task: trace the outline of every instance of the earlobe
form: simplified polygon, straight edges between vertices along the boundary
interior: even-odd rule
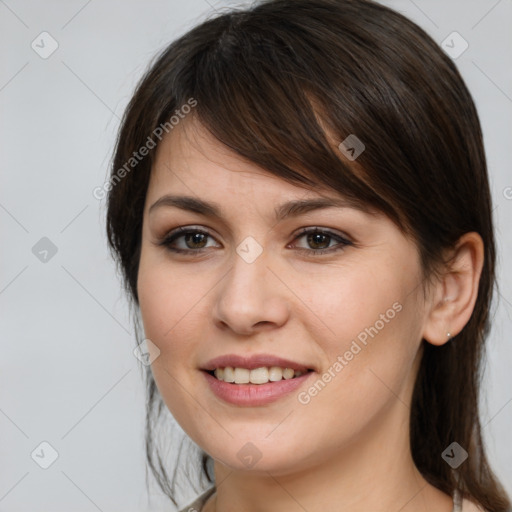
[[[428,342],[439,347],[454,338],[462,330],[469,320],[473,311],[478,294],[479,283],[484,259],[484,249],[482,237],[474,231],[463,235],[457,243],[446,266],[443,276],[435,286],[432,295],[432,299],[424,327],[423,338]]]

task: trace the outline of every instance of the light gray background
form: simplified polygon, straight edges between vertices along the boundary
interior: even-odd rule
[[[136,83],[152,55],[215,9],[236,5],[232,2],[160,0],[94,0],[52,1],[0,0],[0,42],[3,54],[0,75],[0,124],[1,156],[0,219],[2,231],[2,258],[0,268],[0,296],[2,344],[0,376],[0,511],[148,511],[143,446],[144,389],[136,358],[132,354],[135,342],[125,300],[107,250],[104,229],[104,201],[95,200],[91,191],[104,183],[119,120]],[[512,494],[512,400],[511,347],[512,277],[507,262],[511,261],[512,175],[509,168],[512,137],[512,0],[417,0],[383,1],[422,25],[439,44],[455,30],[470,44],[456,62],[475,99],[483,125],[495,210],[500,265],[499,274],[500,292],[486,367],[486,397],[482,412],[485,438],[494,468]],[[60,456],[47,470],[42,469],[31,459],[31,452],[44,440],[55,448]],[[43,30],[49,32],[60,46],[48,59],[42,59],[30,46]],[[44,264],[31,251],[42,237],[50,238],[58,252]],[[174,510],[170,504],[158,508],[155,501],[151,510]],[[150,493],[159,497],[155,486]]]

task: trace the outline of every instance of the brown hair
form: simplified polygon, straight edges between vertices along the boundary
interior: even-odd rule
[[[117,261],[133,308],[138,310],[137,279],[144,203],[155,152],[151,152],[119,180],[119,173],[135,152],[164,127],[176,110],[194,98],[197,103],[192,114],[224,145],[275,175],[294,184],[327,186],[355,202],[383,212],[417,242],[425,277],[434,277],[445,249],[451,248],[464,233],[476,230],[483,239],[485,257],[475,309],[465,328],[454,338],[439,348],[423,340],[423,355],[413,394],[410,419],[410,445],[416,466],[430,483],[450,495],[457,488],[492,512],[505,512],[511,503],[489,466],[483,444],[478,409],[478,400],[484,344],[490,328],[489,314],[495,279],[495,247],[489,186],[480,125],[473,100],[453,62],[421,28],[397,12],[368,0],[264,0],[248,9],[229,11],[208,19],[169,45],[155,60],[141,81],[125,112],[115,148],[107,204],[107,233],[111,250]],[[148,463],[160,486],[176,505],[174,479],[172,487],[158,450],[155,456],[153,430],[165,408],[149,368],[147,372],[146,451]],[[350,166],[328,139],[326,130],[340,142],[354,133],[367,148]],[[455,473],[440,455],[455,440],[470,454]],[[212,482],[207,463],[211,457],[201,451],[202,475]]]

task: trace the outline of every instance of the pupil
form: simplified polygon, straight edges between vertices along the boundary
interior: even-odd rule
[[[324,234],[318,233],[313,233],[308,236],[308,241],[311,245],[315,246],[317,243],[321,245],[325,245],[325,239],[329,239],[329,236]],[[323,247],[315,247],[318,248],[325,248]],[[329,245],[327,240],[327,246]],[[322,243],[322,238],[323,240],[323,244]]]
[[[191,241],[194,246],[194,248],[198,248],[197,247],[195,247],[196,242],[198,244],[205,241],[206,237],[204,234],[200,233],[190,233],[185,236],[187,245],[189,245],[189,241]],[[200,247],[199,248],[203,248],[203,245]]]

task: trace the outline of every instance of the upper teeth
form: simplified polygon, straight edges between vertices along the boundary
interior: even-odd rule
[[[305,372],[297,371],[291,368],[271,367],[262,367],[250,370],[245,368],[235,368],[227,366],[229,367],[215,369],[214,372],[216,378],[225,382],[240,384],[250,383],[255,384],[264,384],[270,381],[278,381],[283,379],[290,379],[301,375]]]

